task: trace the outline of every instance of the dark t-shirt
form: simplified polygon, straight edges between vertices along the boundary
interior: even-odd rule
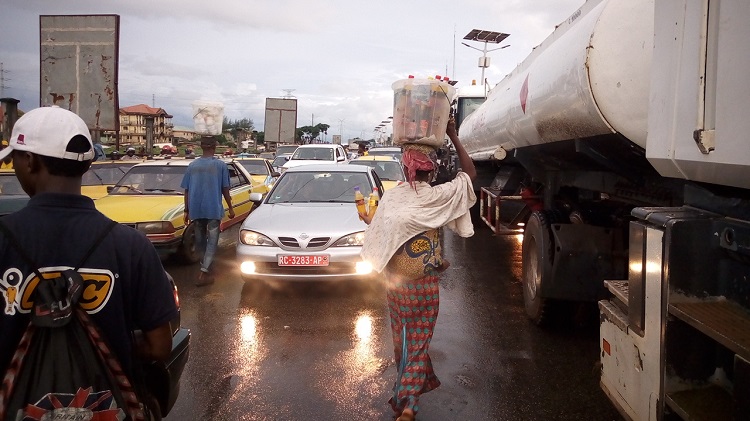
[[[149,331],[175,318],[177,311],[171,286],[155,249],[143,234],[129,227],[117,224],[79,270],[85,280],[85,288],[79,304],[91,315],[127,372],[130,372],[132,351],[131,329]],[[42,273],[59,271],[76,266],[111,220],[96,210],[92,199],[84,196],[50,193],[41,193],[31,198],[26,207],[3,218],[3,223],[10,229]],[[38,277],[20,256],[4,235],[0,233],[0,357],[0,371],[4,373],[28,323],[31,304],[29,297]]]

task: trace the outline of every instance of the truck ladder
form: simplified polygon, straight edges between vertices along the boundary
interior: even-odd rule
[[[509,228],[512,226],[516,226],[524,221],[530,212],[528,208],[524,206],[522,211],[518,213],[506,224],[501,222],[500,213],[501,205],[501,201],[513,201],[522,202],[523,198],[520,196],[506,196],[500,195],[500,190],[489,188],[481,187],[480,194],[480,218],[488,225],[495,235],[515,235],[523,232],[519,229]]]

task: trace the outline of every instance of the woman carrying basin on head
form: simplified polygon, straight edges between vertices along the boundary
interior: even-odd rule
[[[373,218],[359,214],[368,225],[361,255],[365,261],[371,262],[375,270],[383,273],[386,280],[395,358],[398,373],[390,403],[400,421],[411,421],[419,410],[418,403],[420,395],[438,387],[440,383],[433,370],[428,351],[439,308],[438,274],[448,268],[449,263],[443,259],[440,241],[440,228],[446,226],[464,238],[474,234],[469,210],[476,200],[472,185],[476,173],[473,163],[459,141],[454,122],[451,118],[446,132],[456,147],[462,169],[452,181],[436,186],[431,186],[438,168],[435,148],[426,145],[404,144],[403,163],[408,182],[394,187],[384,194]]]

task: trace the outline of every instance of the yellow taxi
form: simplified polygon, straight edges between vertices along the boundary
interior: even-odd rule
[[[133,227],[146,235],[163,258],[175,255],[185,262],[192,263],[199,261],[200,256],[195,247],[194,224],[184,225],[184,191],[180,186],[191,159],[166,159],[142,162],[132,166],[107,195],[95,201],[96,208],[110,218],[120,223]],[[228,208],[225,202],[225,215],[221,222],[220,231],[224,231],[233,226],[242,222],[262,198],[260,192],[254,192],[250,173],[237,162],[225,160],[229,170],[230,180],[230,193],[236,217],[229,219]]]
[[[83,175],[81,193],[95,200],[107,195],[107,191],[108,187],[114,186],[132,166],[141,161],[133,160],[112,160],[108,161],[96,161],[92,163],[90,169]]]
[[[368,166],[374,169],[376,174],[381,180],[385,192],[401,183],[406,181],[406,179],[401,162],[392,156],[382,155],[364,155],[351,160],[349,164],[361,165]]]
[[[280,174],[273,169],[270,162],[266,159],[258,157],[234,157],[233,160],[245,168],[250,174],[253,186],[253,192],[261,193],[264,198],[268,191],[270,191],[273,185]]]

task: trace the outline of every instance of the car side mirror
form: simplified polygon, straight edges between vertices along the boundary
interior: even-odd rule
[[[276,178],[280,176],[280,173],[278,172],[274,172],[270,175],[275,178]]]
[[[249,200],[253,202],[254,202],[255,206],[259,206],[260,205],[263,198],[261,193],[254,192],[250,194]]]

